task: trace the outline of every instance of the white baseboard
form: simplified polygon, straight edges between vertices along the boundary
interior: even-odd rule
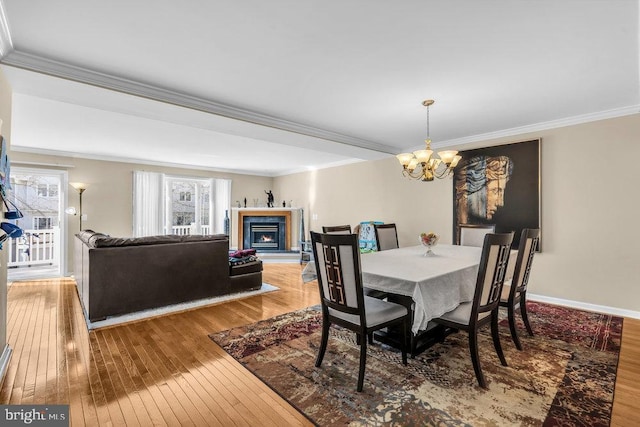
[[[541,302],[589,311],[631,318],[640,319],[640,312],[612,307],[593,304],[576,301],[557,298],[527,293],[527,299],[529,300]]]
[[[8,367],[12,352],[12,348],[7,344],[6,344],[2,353],[2,355],[0,355],[0,385],[3,383]]]

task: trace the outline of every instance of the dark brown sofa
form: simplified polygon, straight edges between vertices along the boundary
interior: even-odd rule
[[[76,235],[75,262],[77,289],[87,319],[93,322],[120,315],[192,301],[257,289],[262,285],[262,264],[259,260],[232,267],[229,263],[229,243],[227,235],[199,236],[155,236],[136,238],[116,238],[87,230]]]

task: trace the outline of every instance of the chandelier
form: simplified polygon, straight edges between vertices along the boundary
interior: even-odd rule
[[[435,177],[441,179],[450,175],[462,157],[457,155],[458,151],[452,150],[439,151],[437,154],[439,158],[433,156],[433,151],[431,148],[431,144],[429,122],[429,107],[434,104],[434,100],[426,100],[422,103],[427,109],[427,128],[426,149],[414,151],[413,153],[401,153],[396,156],[403,167],[403,175],[407,177],[424,181],[433,181]]]

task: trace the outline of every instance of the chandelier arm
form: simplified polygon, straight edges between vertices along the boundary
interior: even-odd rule
[[[435,176],[440,179],[442,179],[447,177],[452,174],[452,169],[449,167],[445,165],[446,166],[445,168],[441,170],[441,172],[434,171],[434,176]]]
[[[417,174],[413,173],[407,169],[403,169],[402,174],[403,172],[403,176],[408,177],[415,179],[419,179],[422,178],[423,174],[423,170],[421,167],[420,171],[421,172]],[[414,169],[414,172],[417,172],[417,167],[415,171]]]

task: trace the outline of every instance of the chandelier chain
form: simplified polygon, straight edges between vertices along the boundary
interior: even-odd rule
[[[428,104],[427,107],[427,140],[430,140],[430,109]]]

